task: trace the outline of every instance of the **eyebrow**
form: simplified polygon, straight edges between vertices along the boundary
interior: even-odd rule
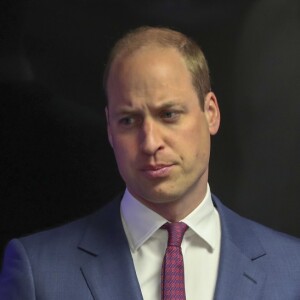
[[[181,109],[185,109],[186,105],[180,102],[171,100],[157,105],[155,106],[150,106],[150,110],[153,111],[158,111],[177,107]],[[118,107],[113,115],[133,114],[136,114],[143,113],[143,109],[139,108],[135,108],[128,105],[123,105],[125,106]]]
[[[174,107],[182,107],[186,106],[181,103],[173,101],[169,101],[167,102],[166,102],[162,104],[157,106],[155,109],[169,108]]]

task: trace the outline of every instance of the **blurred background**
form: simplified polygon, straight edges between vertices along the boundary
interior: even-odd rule
[[[225,1],[217,0],[109,0],[96,1],[92,0],[0,0],[0,129],[1,135],[0,158],[0,254],[9,239],[61,224],[82,216],[102,206],[124,189],[106,136],[104,106],[104,93],[101,86],[102,74],[109,50],[115,41],[128,30],[143,25],[160,25],[179,30],[194,38],[204,50],[210,66],[213,88],[218,98],[222,114],[222,125],[219,134],[213,138],[210,173],[210,183],[212,191],[221,198],[224,203],[241,214],[280,231],[300,236],[300,182],[300,54],[300,2],[296,0]]]

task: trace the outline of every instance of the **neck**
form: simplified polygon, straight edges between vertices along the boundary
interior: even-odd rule
[[[167,202],[161,203],[154,202],[152,201],[148,201],[144,199],[137,199],[142,203],[149,208],[166,219],[170,222],[176,222],[180,221],[190,214],[203,200],[206,194],[207,190],[207,182],[204,187],[192,195],[185,195],[175,200]]]

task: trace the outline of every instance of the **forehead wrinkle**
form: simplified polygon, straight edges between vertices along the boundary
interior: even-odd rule
[[[148,114],[155,114],[160,111],[166,109],[174,108],[175,107],[184,109],[186,105],[180,101],[174,100],[168,100],[161,103],[158,103],[152,102],[148,104],[144,104],[140,106],[136,107],[134,105],[128,104],[121,105],[117,107],[114,111],[113,115],[117,116],[120,115],[133,114],[144,115],[144,116]]]
[[[124,94],[125,94],[127,99],[134,105],[135,101],[138,102],[143,102],[147,106],[153,108],[168,107],[180,104],[185,96],[185,91],[181,89],[180,85],[170,84],[170,82],[162,80],[161,81],[156,78],[152,80],[139,80],[133,85],[131,85],[131,89],[127,89],[123,90]]]
[[[119,58],[114,62],[110,73],[109,84],[111,88],[108,94],[120,102],[127,104],[138,109],[145,109],[145,107],[155,109],[163,106],[168,107],[172,106],[174,101],[179,103],[184,102],[181,98],[185,98],[187,92],[195,91],[192,82],[190,73],[187,69],[184,61],[181,55],[174,49],[165,49],[156,56],[155,53],[157,50],[161,51],[162,49],[153,48],[142,51],[138,51],[130,55],[123,60]],[[145,56],[149,60],[146,65],[141,62]],[[175,59],[170,60],[168,53]],[[175,72],[173,72],[174,64],[174,60],[176,67]],[[161,65],[161,53],[164,60]],[[185,88],[182,84],[182,81],[186,82]],[[186,91],[187,86],[190,86],[190,90]]]

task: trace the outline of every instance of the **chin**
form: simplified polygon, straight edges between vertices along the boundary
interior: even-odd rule
[[[165,204],[175,202],[181,199],[182,198],[182,194],[177,192],[178,193],[173,192],[173,193],[168,190],[167,191],[163,190],[159,189],[161,190],[154,190],[148,193],[142,193],[144,194],[143,199],[144,199],[148,202],[155,204]]]

